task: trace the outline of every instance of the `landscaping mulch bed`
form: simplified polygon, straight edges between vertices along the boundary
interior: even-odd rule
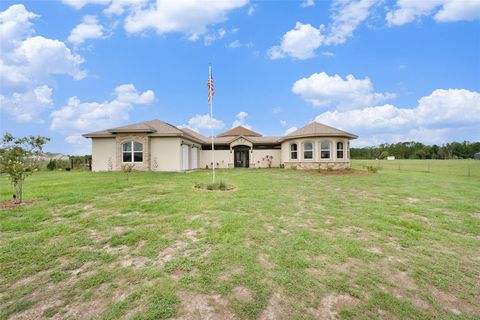
[[[15,208],[24,207],[32,204],[35,202],[32,200],[25,200],[21,202],[23,203],[18,204],[12,201],[8,201],[0,202],[0,210],[7,210]]]

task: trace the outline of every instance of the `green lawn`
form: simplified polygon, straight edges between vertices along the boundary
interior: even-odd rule
[[[25,199],[35,199],[34,204],[17,209],[0,211],[0,318],[35,319],[39,318],[152,319],[172,318],[193,319],[331,319],[335,318],[386,319],[478,319],[480,314],[480,179],[478,175],[466,176],[447,169],[465,162],[443,161],[445,169],[429,172],[400,170],[386,166],[375,174],[347,175],[322,175],[318,173],[281,169],[243,169],[219,170],[218,175],[237,187],[234,191],[216,192],[193,189],[195,182],[208,182],[211,172],[175,173],[134,173],[127,182],[122,173],[60,172],[39,172],[28,178],[25,188]],[[0,176],[0,200],[8,200],[11,195],[7,178]],[[480,161],[472,164],[477,171]],[[357,162],[353,166],[360,167],[365,163]]]

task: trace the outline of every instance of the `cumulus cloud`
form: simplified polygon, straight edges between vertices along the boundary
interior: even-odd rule
[[[90,39],[96,39],[104,37],[104,28],[98,21],[96,16],[87,15],[83,17],[82,22],[72,29],[69,38],[68,36],[68,41],[76,45],[82,44],[85,40]]]
[[[157,0],[156,3],[146,8],[138,9],[129,14],[125,21],[125,28],[128,33],[139,33],[148,30],[154,30],[158,34],[162,34],[174,32],[183,33],[191,40],[195,40],[207,32],[207,26],[213,24],[225,21],[229,12],[244,6],[248,3],[248,0],[216,1],[208,2],[208,5],[204,2],[195,0],[181,1]]]
[[[108,128],[117,126],[129,119],[129,114],[135,105],[147,105],[153,102],[155,98],[153,90],[148,90],[140,94],[133,84],[124,84],[116,87],[114,93],[115,97],[111,101],[97,102],[82,102],[75,96],[68,99],[67,104],[59,109],[52,112],[51,115],[52,120],[50,129],[64,133],[70,133],[77,135],[91,131],[95,131],[101,128]]]
[[[360,136],[360,145],[372,145],[387,142],[396,142],[404,140],[414,140],[429,143],[439,143],[447,141],[469,139],[478,140],[480,137],[480,93],[463,89],[437,89],[427,96],[420,98],[416,106],[412,108],[400,108],[389,104],[381,106],[370,107],[354,110],[325,112],[317,116],[314,120],[355,133]]]
[[[49,84],[53,82],[56,75],[68,75],[78,80],[86,76],[86,72],[79,68],[85,59],[70,50],[62,41],[51,39],[38,35],[34,36],[33,24],[31,20],[39,16],[29,11],[22,5],[12,5],[0,14],[0,41],[2,45],[0,52],[0,94],[2,98],[2,111],[12,116],[15,120],[20,122],[37,121],[40,114],[52,104],[51,100],[52,90]]]
[[[371,7],[377,3],[378,3],[378,0],[367,0],[345,1],[338,0],[333,3],[332,7],[333,13],[331,17],[333,21],[329,28],[329,33],[325,42],[328,45],[336,45],[345,43],[348,38],[352,36],[353,32],[362,22],[366,20],[369,15]]]
[[[314,7],[315,5],[315,1],[313,0],[303,0],[301,4],[302,7]]]
[[[248,15],[251,16],[253,15],[254,11],[255,10],[253,6],[250,6],[247,12]]]
[[[248,129],[251,129],[252,127],[250,125],[246,124],[246,118],[248,117],[248,113],[243,111],[240,111],[235,117],[235,119],[232,124],[232,128],[239,126],[242,126]]]
[[[285,130],[284,135],[287,135],[297,130],[298,130],[298,128],[294,126],[292,127],[291,127]]]
[[[394,94],[388,93],[383,93],[375,92],[372,83],[368,77],[361,79],[357,79],[352,75],[347,75],[345,79],[337,74],[330,76],[324,72],[312,74],[310,77],[297,80],[292,87],[292,92],[299,95],[308,102],[317,107],[336,107],[341,110],[353,109],[372,106],[394,97]]]
[[[231,42],[226,46],[229,48],[234,49],[238,48],[242,46],[242,44],[238,39],[236,40],[235,40]]]
[[[203,115],[198,115],[198,114],[189,119],[188,124],[182,126],[190,128],[196,131],[198,131],[202,129],[221,129],[225,126],[224,122],[215,118],[210,119],[210,115],[208,113]]]
[[[320,47],[320,46],[324,40],[324,36],[322,34],[321,27],[317,29],[313,26],[309,24],[302,24],[301,22],[297,22],[294,28],[283,35],[280,45],[270,48],[268,52],[270,59],[279,59],[283,58],[287,55],[293,57],[293,58],[302,60],[311,58],[315,56],[315,50]]]
[[[83,8],[86,5],[90,4],[105,5],[109,3],[111,1],[109,0],[62,0],[63,3],[72,7],[78,10]]]
[[[287,125],[287,121],[283,120],[280,120],[280,124],[283,126],[286,126]]]
[[[480,19],[480,2],[477,0],[436,0],[424,1],[402,0],[398,0],[396,4],[396,9],[388,11],[386,17],[388,26],[403,25],[419,19],[423,16],[428,16],[433,15],[433,19],[438,22],[445,22],[466,21]]]
[[[295,28],[284,34],[279,45],[271,47],[268,51],[268,56],[272,59],[280,59],[289,56],[296,59],[308,59],[316,56],[315,52],[320,46],[336,45],[345,43],[348,38],[352,36],[353,32],[361,23],[367,19],[372,8],[379,0],[335,0],[332,5],[331,23],[327,26],[321,25],[317,28],[309,24],[296,23]]]
[[[142,7],[149,2],[147,1],[149,0],[111,0],[111,1],[108,7],[104,10],[103,11],[104,14],[109,15],[122,15],[127,9],[136,10],[137,10]]]
[[[42,85],[31,90],[23,93],[14,92],[11,96],[7,97],[0,94],[0,109],[4,110],[9,115],[18,122],[43,122],[39,116],[45,110],[53,105],[51,97],[52,93],[52,89],[46,85]]]
[[[211,45],[214,41],[224,38],[227,33],[227,31],[223,28],[219,28],[219,29],[215,31],[205,35],[203,38],[204,40],[204,45],[207,46]]]

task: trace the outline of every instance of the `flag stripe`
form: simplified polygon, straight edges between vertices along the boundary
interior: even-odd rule
[[[207,85],[208,85],[208,103],[210,104],[214,95],[214,86],[213,79],[211,71],[210,72]]]

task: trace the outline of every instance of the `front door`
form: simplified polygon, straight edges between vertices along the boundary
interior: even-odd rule
[[[234,167],[241,167],[248,168],[249,166],[249,150],[247,149],[242,149],[238,150],[234,150]]]

